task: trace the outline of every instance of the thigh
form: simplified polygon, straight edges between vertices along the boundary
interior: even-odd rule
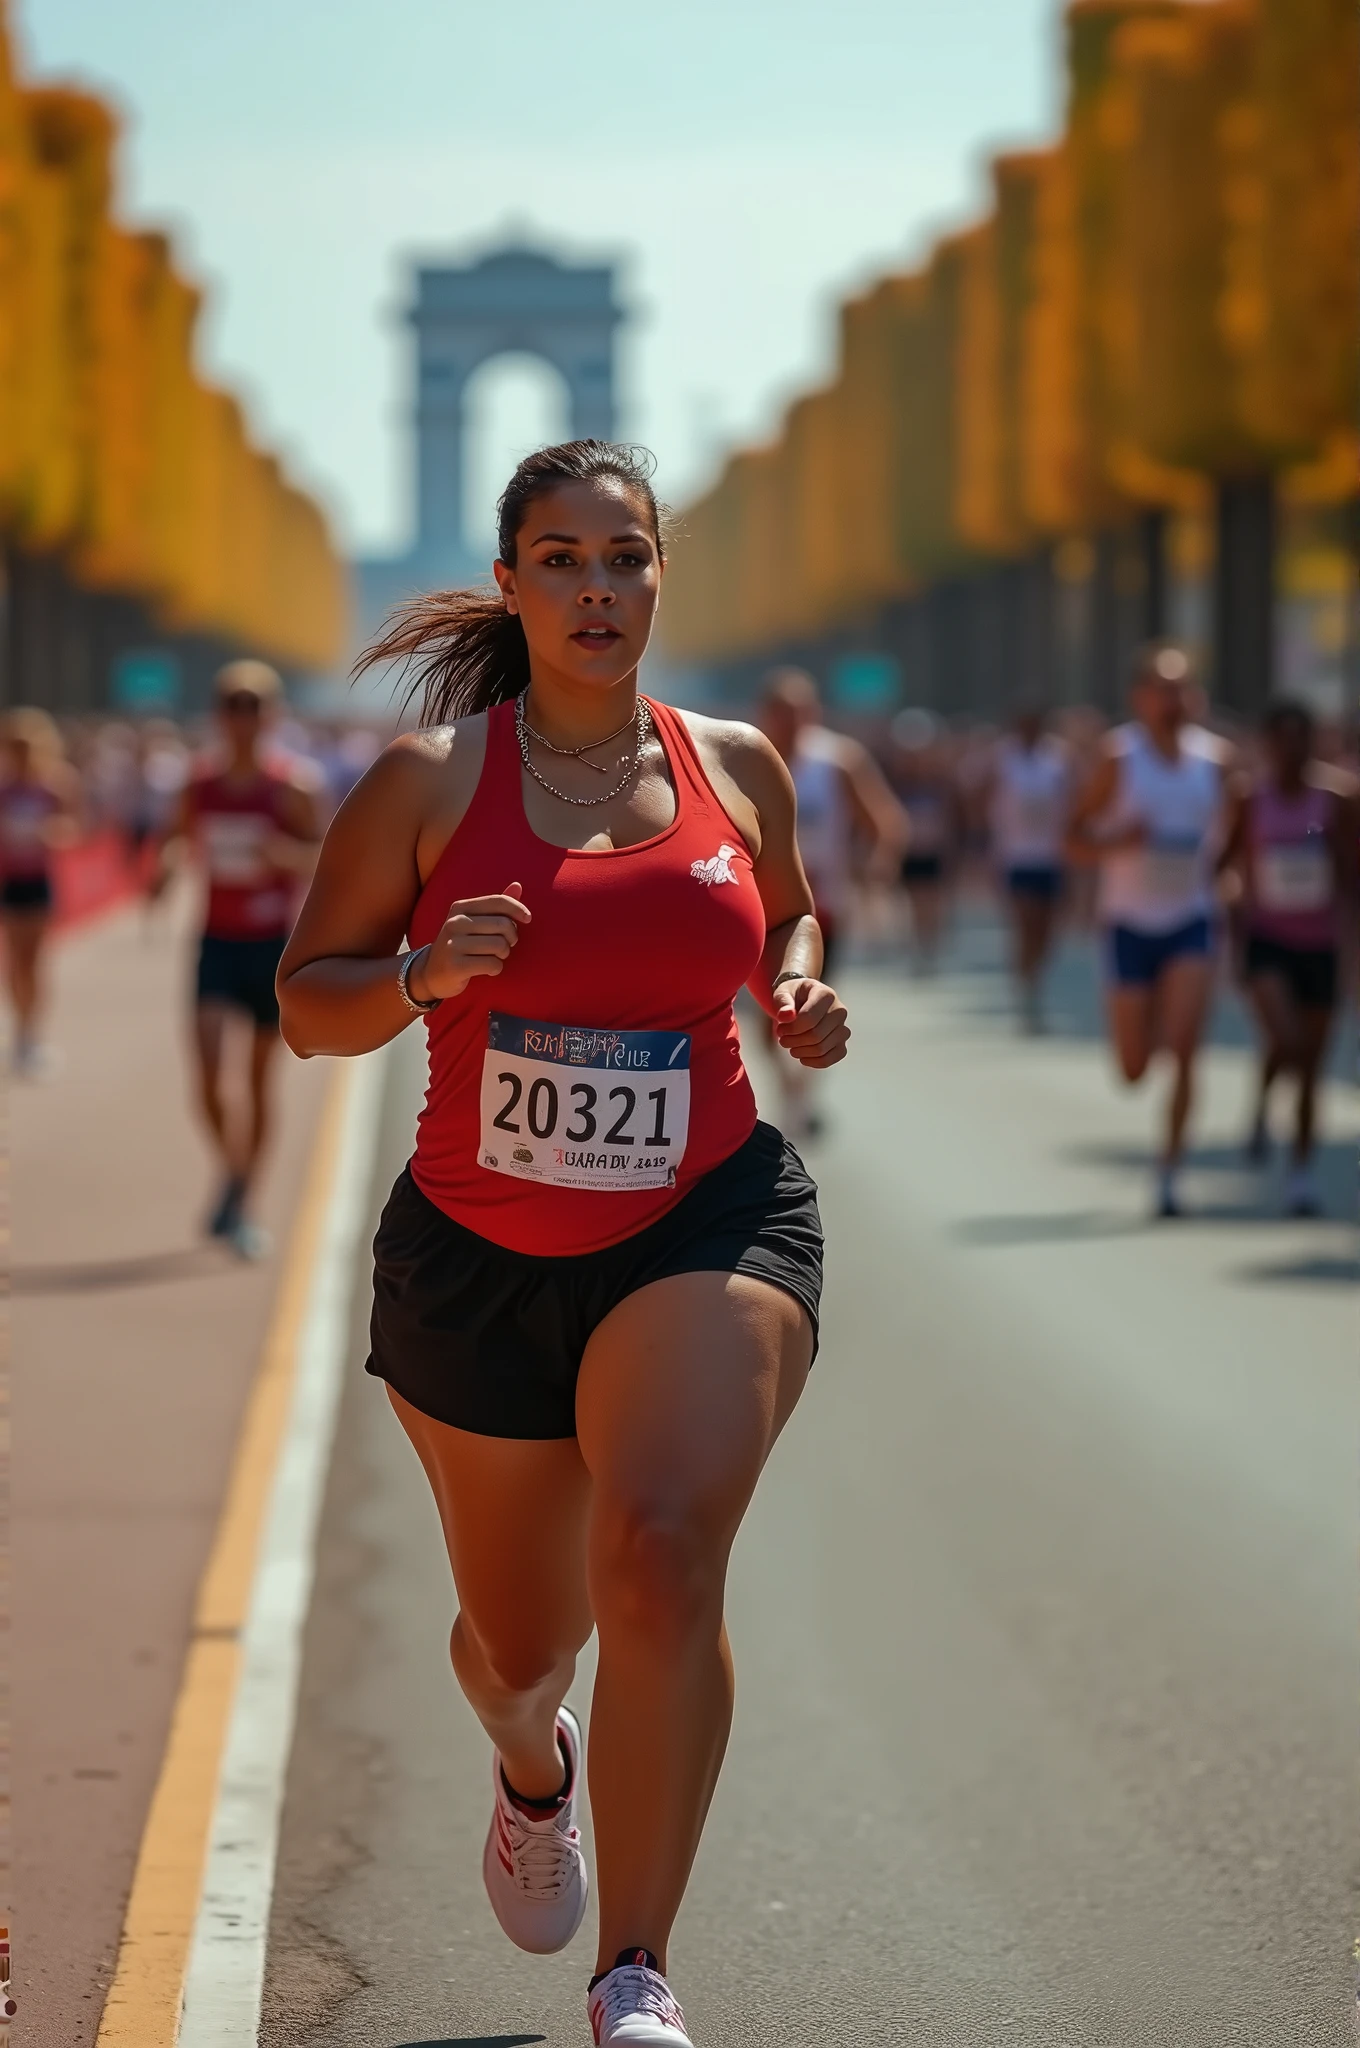
[[[493,1650],[512,1640],[542,1646],[552,1659],[580,1649],[592,1627],[586,1588],[585,1556],[591,1489],[589,1477],[574,1439],[526,1440],[476,1435],[424,1415],[389,1387],[387,1395],[426,1472],[439,1514],[461,1610],[479,1641]]]
[[[1246,984],[1249,999],[1266,1036],[1277,1046],[1293,1044],[1297,1036],[1298,1013],[1293,994],[1284,976],[1277,971],[1252,972]]]
[[[225,1040],[232,1013],[231,1006],[220,998],[206,997],[196,1003],[194,1017],[194,1037],[200,1065],[203,1071],[210,1076],[216,1076],[221,1065]]]
[[[5,924],[7,946],[13,962],[19,968],[32,970],[47,933],[49,918],[47,913],[24,910],[7,914]]]
[[[814,1337],[808,1314],[794,1298],[768,1282],[743,1274],[696,1272],[664,1277],[627,1296],[596,1329],[586,1349],[577,1388],[577,1440],[596,1489],[596,1514],[618,1511],[695,1524],[728,1541],[735,1533],[769,1452],[802,1393],[811,1364]]]
[[[250,1065],[252,1085],[257,1093],[263,1090],[271,1066],[282,1041],[277,1027],[273,1025],[262,1025],[257,1023],[254,1028],[251,1042]]]
[[[1304,1004],[1298,1008],[1298,1035],[1302,1064],[1307,1071],[1316,1071],[1321,1065],[1326,1053],[1336,1012],[1334,1007],[1325,1007],[1314,1004]]]
[[[1136,1079],[1143,1073],[1151,1056],[1154,1001],[1152,988],[1139,984],[1116,983],[1110,986],[1107,995],[1107,1007],[1112,1044],[1121,1068],[1127,1078]]]
[[[1157,1000],[1162,1040],[1175,1057],[1186,1058],[1194,1051],[1202,1037],[1213,986],[1213,963],[1211,958],[1198,954],[1182,954],[1167,962],[1157,980]]]

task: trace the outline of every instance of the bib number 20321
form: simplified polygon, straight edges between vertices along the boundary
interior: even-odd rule
[[[480,1164],[488,1170],[563,1187],[610,1192],[672,1187],[688,1139],[690,1037],[679,1033],[564,1026],[491,1013],[481,1089]]]

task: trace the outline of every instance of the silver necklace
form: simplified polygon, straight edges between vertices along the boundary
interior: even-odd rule
[[[546,738],[528,721],[526,708],[523,715],[523,727],[525,732],[544,749],[560,757],[577,758],[601,775],[608,772],[605,768],[586,759],[587,754],[599,749],[615,740],[637,723],[637,709],[635,705],[634,713],[615,730],[598,741],[588,743],[576,748],[560,747]],[[521,701],[527,706],[527,692],[522,695]]]
[[[530,729],[525,713],[526,691],[515,699],[516,730],[522,764],[535,781],[557,800],[579,807],[595,807],[611,801],[625,791],[637,772],[643,751],[652,729],[652,721],[644,699],[639,698],[633,716],[618,732],[626,731],[630,723],[636,729],[632,753],[621,778],[610,790],[599,796],[581,797],[562,791],[549,782],[532,761],[529,746]],[[580,749],[559,749],[544,741],[550,751],[569,756],[579,756]]]

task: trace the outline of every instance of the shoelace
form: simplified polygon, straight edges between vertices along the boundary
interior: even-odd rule
[[[529,1826],[508,1800],[502,1800],[502,1813],[510,1841],[514,1881],[518,1890],[529,1898],[550,1899],[559,1896],[569,1879],[581,1833],[575,1826],[563,1832],[554,1822],[551,1826]]]
[[[663,1976],[645,1969],[623,1967],[610,1972],[598,1988],[600,2024],[604,2026],[640,2014],[654,2018],[683,2032],[684,2022],[683,2014]]]

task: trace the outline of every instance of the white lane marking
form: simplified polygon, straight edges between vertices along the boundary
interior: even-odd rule
[[[241,1670],[222,1762],[198,1916],[188,1965],[179,2048],[256,2048],[282,1800],[294,1725],[302,1639],[313,1581],[316,1539],[347,1353],[357,1254],[367,1214],[386,1064],[385,1050],[355,1061],[344,1108],[334,1181],[328,1200],[301,1330],[294,1393],[265,1523],[242,1644]]]

